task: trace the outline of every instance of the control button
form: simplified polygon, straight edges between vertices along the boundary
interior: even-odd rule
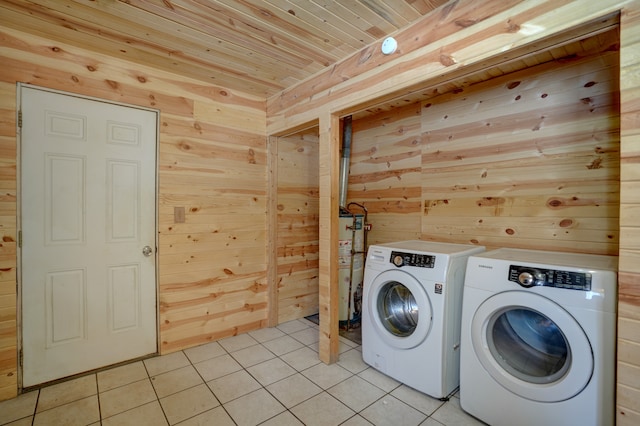
[[[399,267],[403,265],[404,261],[402,256],[398,255],[396,255],[393,259],[393,261],[394,265]]]
[[[523,272],[519,274],[518,278],[518,282],[522,285],[526,287],[530,287],[534,285],[535,285],[535,277],[529,272]]]

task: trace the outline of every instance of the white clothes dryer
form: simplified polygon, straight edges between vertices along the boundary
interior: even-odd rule
[[[461,363],[460,400],[463,410],[492,426],[509,425],[529,426],[548,425],[566,426],[611,425],[615,423],[614,413],[617,281],[617,257],[511,249],[500,249],[471,256],[468,260],[464,290],[461,341]]]
[[[459,386],[459,346],[462,293],[467,258],[472,254],[484,251],[484,247],[478,246],[414,240],[369,246],[364,275],[363,316],[361,327],[363,360],[368,364],[385,374],[419,391],[436,398],[446,398]]]

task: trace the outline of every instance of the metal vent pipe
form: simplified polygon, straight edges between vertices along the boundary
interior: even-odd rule
[[[352,133],[352,116],[348,116],[343,119],[342,153],[341,158],[339,188],[339,205],[341,208],[345,208],[346,204],[348,180],[350,160]]]

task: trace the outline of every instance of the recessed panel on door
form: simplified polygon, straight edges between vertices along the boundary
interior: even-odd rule
[[[46,153],[45,158],[45,232],[46,244],[50,245],[71,244],[84,244],[85,230],[84,216],[85,208],[85,158],[76,156]]]
[[[86,117],[81,115],[75,115],[59,111],[46,111],[46,133],[48,136],[79,140],[85,140],[86,130]]]
[[[117,332],[129,329],[139,327],[140,307],[140,268],[138,264],[111,266],[108,271],[109,289],[109,296],[110,300],[109,309],[110,324],[111,332]]]
[[[109,121],[107,124],[108,128],[108,143],[126,145],[136,147],[140,145],[141,129],[139,125],[132,123],[121,123]]]
[[[86,309],[86,293],[85,270],[72,270],[51,272],[47,274],[46,287],[46,311],[48,327],[47,338],[47,347],[63,344],[85,339],[87,326]]]
[[[108,160],[107,163],[107,195],[108,197],[106,205],[107,209],[107,237],[109,241],[114,242],[127,240],[132,241],[137,241],[138,237],[139,205],[140,184],[139,179],[139,172],[140,164],[137,162],[129,162],[112,160]]]

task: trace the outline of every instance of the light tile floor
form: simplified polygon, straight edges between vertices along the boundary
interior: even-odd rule
[[[457,396],[445,402],[424,395],[382,374],[364,364],[358,344],[340,337],[340,359],[336,364],[326,365],[318,359],[318,329],[314,323],[301,319],[170,354],[132,363],[35,390],[8,401],[0,402],[0,424],[23,425],[231,425],[395,425],[453,426],[483,424],[462,411]]]

